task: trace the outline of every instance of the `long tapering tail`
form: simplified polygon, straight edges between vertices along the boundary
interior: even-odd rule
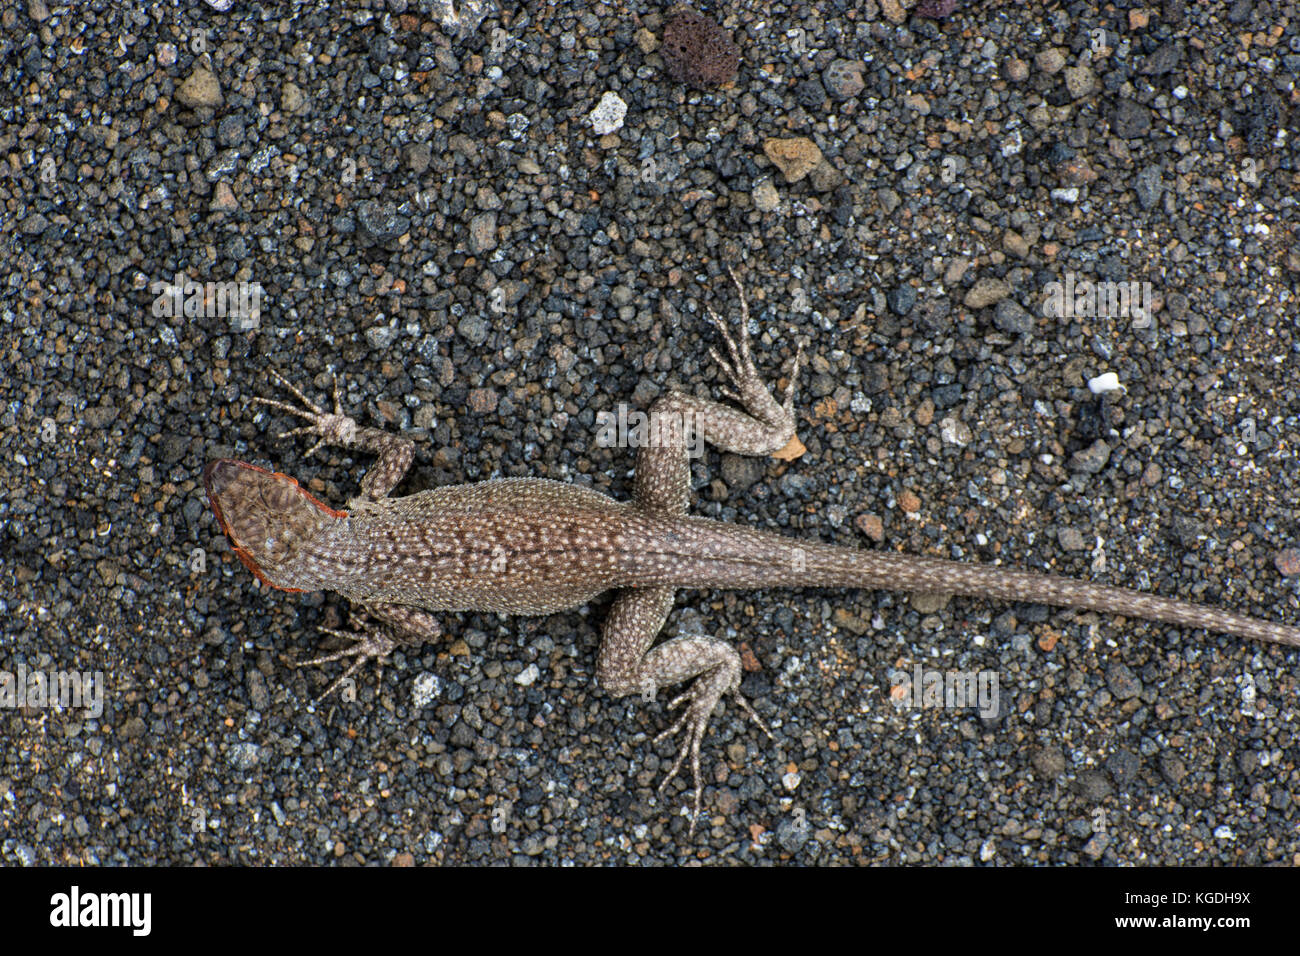
[[[959,595],[1078,608],[1209,630],[1246,638],[1300,647],[1300,628],[1279,624],[1220,608],[1162,597],[1125,588],[1035,572],[893,553],[850,551],[839,567],[832,565],[824,569],[836,584],[847,584],[854,571],[878,581],[890,581],[889,587],[904,590],[937,591]]]
[[[662,581],[684,587],[754,588],[769,587],[836,587],[948,593],[962,596],[1044,604],[1097,611],[1209,630],[1246,638],[1300,647],[1300,628],[1210,606],[1161,597],[1129,589],[1043,573],[892,552],[857,550],[795,539],[757,530],[723,525],[704,519],[688,519],[709,540],[702,560],[704,574],[691,581]]]

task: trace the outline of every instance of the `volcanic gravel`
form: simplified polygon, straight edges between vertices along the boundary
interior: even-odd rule
[[[533,474],[629,496],[634,451],[597,445],[596,413],[645,407],[667,387],[720,387],[704,306],[737,313],[724,265],[734,264],[750,292],[756,354],[775,381],[798,341],[808,343],[798,405],[805,456],[791,462],[708,454],[694,463],[696,512],[824,541],[1050,569],[1300,623],[1300,584],[1278,572],[1300,535],[1297,133],[1300,3],[1053,3],[765,2],[699,8],[731,34],[743,60],[734,82],[701,90],[672,80],[657,49],[668,5],[465,3],[458,23],[440,2],[150,3],[19,1],[0,12],[0,396],[0,667],[103,672],[104,712],[32,706],[0,710],[0,863],[11,864],[866,863],[986,864],[1300,863],[1300,652],[1175,628],[1020,605],[871,592],[683,592],[665,633],[710,633],[737,642],[747,666],[743,688],[776,737],[769,742],[731,702],[717,712],[703,751],[706,817],[688,838],[689,780],[654,795],[674,746],[654,743],[671,697],[610,699],[593,682],[607,598],[550,618],[444,615],[445,640],[396,654],[388,667],[360,674],[355,699],[311,703],[340,665],[295,669],[350,612],[336,596],[267,592],[234,557],[204,500],[200,473],[208,460],[233,455],[296,475],[320,498],[342,508],[371,459],[276,436],[297,423],[248,399],[281,394],[273,368],[324,402],[337,371],[347,412],[415,439],[420,451],[400,494],[447,482]],[[1001,687],[997,713],[906,706],[891,689],[916,668],[993,671]],[[1150,283],[1151,315],[1059,315],[1044,304],[1065,281]],[[261,289],[258,314],[221,315],[207,282]],[[1086,383],[1110,371],[1123,387],[1097,396]],[[165,308],[178,277],[186,305],[177,315]]]

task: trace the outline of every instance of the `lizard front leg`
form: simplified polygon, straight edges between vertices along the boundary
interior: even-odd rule
[[[370,660],[377,661],[378,679],[382,682],[382,668],[392,651],[402,644],[417,645],[436,639],[441,633],[440,625],[432,615],[420,609],[403,605],[379,604],[365,606],[365,612],[383,623],[376,625],[364,619],[360,623],[360,631],[342,631],[329,628],[320,628],[324,633],[354,642],[339,651],[296,662],[294,666],[299,668],[318,665],[351,658],[351,662],[345,671],[311,702],[316,703],[330,695]]]
[[[362,479],[360,495],[350,500],[347,506],[353,510],[364,510],[368,503],[382,499],[399,483],[408,471],[414,456],[414,444],[403,436],[378,429],[360,426],[351,416],[342,414],[338,378],[334,377],[333,388],[334,412],[329,413],[308,399],[303,392],[276,371],[270,369],[270,374],[302,403],[298,406],[265,397],[253,397],[252,402],[279,409],[307,421],[306,425],[281,433],[281,438],[302,434],[315,435],[319,440],[306,452],[309,456],[326,444],[376,454],[377,460]]]
[[[650,411],[651,439],[638,449],[634,489],[634,506],[651,511],[684,515],[690,499],[689,440],[691,433],[735,454],[766,455],[784,448],[794,436],[793,396],[802,353],[795,355],[781,403],[774,399],[754,366],[748,340],[748,309],[742,285],[731,271],[740,296],[742,319],[735,337],[718,315],[709,313],[723,337],[730,361],[710,350],[734,388],[727,392],[744,410],[674,391],[655,402]],[[683,734],[678,754],[659,788],[661,794],[689,756],[694,788],[694,811],[689,829],[693,832],[702,799],[699,751],[712,712],[723,694],[731,694],[765,733],[771,735],[740,692],[741,660],[735,649],[724,641],[706,636],[682,636],[651,647],[672,606],[673,590],[664,586],[622,591],[616,599],[604,629],[598,665],[598,682],[615,697],[635,692],[650,697],[661,687],[693,681],[668,707],[685,707],[676,722],[655,739]]]

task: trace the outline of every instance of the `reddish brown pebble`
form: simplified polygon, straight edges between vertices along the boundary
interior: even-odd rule
[[[959,4],[957,0],[923,0],[915,6],[914,12],[921,17],[933,19],[943,19],[954,13]]]
[[[499,397],[496,391],[490,388],[474,388],[469,391],[467,398],[467,405],[473,411],[479,413],[490,413],[496,410],[498,403]]]
[[[1070,186],[1081,186],[1089,184],[1098,178],[1098,174],[1090,167],[1086,161],[1078,159],[1061,162],[1055,169],[1063,184]]]
[[[660,52],[664,59],[667,72],[673,79],[699,87],[722,85],[734,79],[738,71],[740,55],[730,35],[719,24],[688,7],[679,7],[665,25]]]
[[[1294,576],[1300,573],[1300,548],[1286,548],[1276,554],[1275,565],[1280,574],[1286,577]]]
[[[858,516],[855,522],[858,529],[876,544],[883,542],[884,538],[883,522],[879,516],[874,514],[865,514]]]

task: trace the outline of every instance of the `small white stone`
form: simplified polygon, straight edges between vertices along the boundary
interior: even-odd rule
[[[940,425],[942,439],[946,444],[964,447],[972,441],[972,433],[969,427],[963,422],[951,415],[943,419]]]
[[[536,664],[530,663],[522,672],[515,677],[515,683],[521,686],[527,687],[532,685],[540,676],[540,672]]]
[[[1093,394],[1101,394],[1114,391],[1122,390],[1123,386],[1119,382],[1117,374],[1113,372],[1107,372],[1093,378],[1088,381],[1088,387]]]
[[[438,675],[428,672],[423,672],[415,677],[412,687],[412,703],[417,710],[422,709],[442,693],[442,683]]]
[[[595,133],[602,136],[616,131],[622,128],[627,111],[627,104],[616,94],[612,92],[606,92],[602,97],[597,106],[589,113],[589,118]]]
[[[1051,190],[1051,198],[1056,201],[1068,203],[1074,203],[1078,201],[1079,195],[1079,191],[1078,187],[1070,187],[1068,188],[1056,188]]]

